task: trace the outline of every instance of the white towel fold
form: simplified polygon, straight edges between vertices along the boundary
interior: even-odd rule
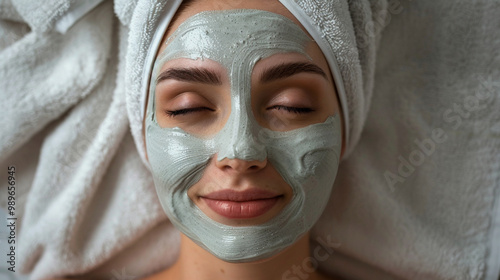
[[[13,5],[10,0],[0,0],[0,20],[1,18],[3,22],[5,20],[21,22],[23,21],[23,19],[19,14]]]
[[[21,0],[11,0],[12,3],[16,10],[23,19],[31,28],[33,30],[38,33],[42,33],[51,31],[58,19],[60,19],[70,8],[73,2],[77,0],[47,0],[43,1]]]

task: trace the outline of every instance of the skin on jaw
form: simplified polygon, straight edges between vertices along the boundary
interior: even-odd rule
[[[319,48],[314,42],[306,50],[312,61],[326,74],[303,72],[281,79],[264,82],[260,81],[263,73],[268,69],[287,63],[312,62],[300,54],[277,54],[257,62],[252,73],[252,107],[255,118],[260,125],[275,130],[289,130],[324,121],[330,115],[340,112],[329,68]],[[206,60],[177,59],[166,63],[161,71],[178,68],[187,68],[208,69],[218,77],[220,83],[196,83],[184,81],[174,78],[169,78],[158,83],[156,100],[157,108],[156,114],[158,123],[164,127],[179,126],[188,132],[202,136],[211,136],[223,127],[230,113],[231,103],[227,73],[217,62]],[[226,263],[212,256],[192,242],[189,238],[182,236],[181,256],[178,262],[163,275],[178,279],[182,275],[190,280],[195,274],[183,274],[194,272],[185,265],[192,263],[194,255],[203,256],[200,265],[214,273],[228,272],[225,276],[242,279],[242,275],[251,275],[250,279],[282,279],[279,270],[273,278],[271,267],[282,267],[286,270],[294,263],[301,261],[308,255],[308,234],[274,258],[257,263],[235,264]],[[198,200],[197,193],[211,182],[226,183],[233,186],[239,182],[242,186],[260,183],[255,179],[259,176],[276,181],[270,185],[285,195],[282,203],[270,212],[268,216],[246,222],[251,224],[260,223],[269,219],[283,208],[292,195],[290,188],[270,164],[264,164],[258,172],[241,172],[236,176],[224,176],[225,166],[233,167],[239,160],[224,160],[220,162],[212,159],[202,179],[189,190],[190,198],[203,210],[203,205]],[[230,1],[196,1],[194,5],[183,11],[172,24],[166,38],[187,18],[202,11],[209,10],[244,8],[265,10],[283,15],[291,19],[300,26],[297,20],[278,2],[260,1],[245,1],[234,7]],[[315,113],[306,115],[306,117],[279,109],[272,109],[274,104],[313,108]],[[210,110],[201,110],[182,118],[171,118],[164,114],[165,111],[173,111],[185,108],[206,107]],[[230,224],[235,221],[225,220],[204,211],[210,217],[217,221]],[[312,274],[309,279],[319,279],[319,274]],[[223,279],[224,275],[217,275],[216,279]],[[160,53],[164,50],[165,46],[163,42]],[[251,166],[259,163],[250,163]]]

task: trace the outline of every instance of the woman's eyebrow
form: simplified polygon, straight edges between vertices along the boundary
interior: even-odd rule
[[[162,81],[170,79],[187,82],[201,83],[205,84],[214,85],[222,85],[222,80],[219,74],[212,70],[204,68],[170,68],[160,73],[156,80],[156,85]]]
[[[312,63],[306,62],[295,62],[291,63],[285,63],[268,68],[263,71],[261,75],[260,80],[262,83],[274,81],[274,80],[286,78],[296,74],[305,72],[308,73],[318,74],[322,76],[326,79],[326,73],[318,66]]]

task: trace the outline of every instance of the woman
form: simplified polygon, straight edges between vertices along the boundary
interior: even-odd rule
[[[252,1],[239,4],[237,11],[229,2],[211,1],[194,1],[184,8],[171,23],[158,52],[150,80],[150,88],[144,125],[147,153],[160,201],[170,219],[181,232],[181,249],[179,259],[172,267],[148,279],[294,279],[292,268],[300,266],[309,257],[309,231],[321,214],[327,202],[341,155],[341,112],[329,66],[320,49],[293,15],[278,2]],[[306,274],[309,279],[328,279],[317,271],[311,261]]]
[[[189,3],[178,1],[138,1],[134,7],[122,2],[104,3],[79,21],[68,27],[65,35],[49,33],[35,34],[44,37],[45,49],[64,48],[64,57],[55,52],[43,57],[61,69],[49,73],[69,73],[62,82],[77,80],[76,85],[97,85],[93,93],[61,120],[64,128],[51,131],[43,146],[56,145],[63,153],[41,155],[40,169],[55,159],[54,171],[64,168],[54,183],[51,171],[38,171],[44,178],[35,180],[24,220],[22,238],[31,242],[20,242],[20,255],[26,255],[19,267],[34,278],[46,279],[58,275],[87,275],[91,278],[113,277],[133,259],[132,275],[144,275],[172,265],[172,272],[179,271],[185,252],[208,251],[206,260],[225,260],[223,270],[235,274],[267,259],[275,276],[258,265],[249,276],[257,272],[273,277],[317,277],[316,267],[331,269],[332,249],[339,244],[327,237],[326,247],[312,248],[312,259],[308,252],[309,233],[327,203],[344,145],[346,153],[354,147],[362,127],[365,95],[362,90],[361,71],[347,2],[331,2],[311,7],[318,8],[313,19],[307,15],[307,3],[268,1],[196,1]],[[255,25],[233,30],[227,22],[213,21],[211,27],[216,32],[221,23],[239,39],[230,42],[219,33],[213,35],[226,43],[208,53],[207,59],[189,59],[200,55],[196,52],[176,58],[165,53],[169,46],[181,46],[186,42],[174,41],[169,45],[151,39],[154,33],[166,40],[182,23],[206,10],[223,10],[213,16],[232,16],[238,25],[251,23]],[[161,141],[163,132],[177,125],[190,135],[178,143],[200,159],[190,163],[196,168],[175,169],[180,166],[169,166],[170,176],[162,176],[161,168],[176,162],[167,160],[161,152],[169,142],[155,146],[154,135]],[[182,255],[177,265],[173,265],[177,239],[167,239],[177,233],[169,226],[154,194],[149,197],[150,175],[139,162],[146,155],[143,135],[138,128],[144,119],[155,122],[147,124],[152,130],[156,121],[158,134],[145,130],[149,160],[144,162],[153,168],[160,201],[178,227],[195,231],[206,230],[211,236],[183,230]],[[109,11],[115,12],[124,28],[117,34],[120,44],[109,44],[109,67],[103,58],[112,29],[103,23],[110,18]],[[175,108],[169,88],[192,87],[201,94],[181,95]],[[145,97],[150,83],[158,95],[149,94],[156,103],[144,116],[145,105],[137,106]],[[21,57],[31,72],[25,70],[27,77],[44,73],[35,61]],[[193,68],[199,70],[207,83],[179,81],[189,69],[188,77],[193,77]],[[130,126],[139,154],[133,146],[118,147]],[[235,59],[235,50],[253,50],[251,61]],[[181,2],[184,6],[165,35],[171,17]],[[138,74],[151,69],[157,55],[162,64],[154,73]],[[65,67],[68,56],[85,68]],[[194,152],[188,142],[199,141],[204,150]],[[77,140],[87,140],[86,145],[73,145],[67,131]],[[241,64],[232,69],[224,59],[224,55]],[[53,37],[69,41],[50,48]],[[47,234],[43,226],[50,220],[54,230]],[[43,83],[45,79],[37,79],[44,87],[55,90],[60,88]],[[37,37],[27,43],[38,46],[43,42]],[[62,88],[55,96],[73,96]],[[216,196],[237,196],[228,202]],[[150,48],[151,60],[146,59],[144,50]],[[199,214],[194,222],[188,223],[193,213]],[[174,187],[185,192],[168,193]],[[49,117],[30,119],[49,122]],[[75,146],[79,148],[74,154],[67,150]],[[238,15],[231,9],[246,9]],[[240,169],[249,163],[249,173]],[[142,246],[139,240],[146,240],[149,246]],[[232,44],[248,47],[231,49]],[[116,82],[113,98],[109,94]],[[45,192],[45,186],[57,186]],[[176,182],[162,182],[165,177]],[[181,201],[171,198],[181,194]],[[232,230],[232,235],[218,234]],[[263,233],[258,227],[269,227]],[[249,20],[238,21],[240,15]],[[115,78],[113,69],[120,69]],[[92,50],[99,42],[103,46]],[[126,90],[126,105],[122,94]],[[116,152],[120,159],[112,160]],[[98,83],[102,73],[107,75]],[[200,229],[198,220],[205,223]],[[220,247],[217,238],[224,240]],[[310,238],[318,240],[318,233]]]
[[[302,279],[315,267],[329,275],[341,274],[354,279],[497,279],[499,270],[498,221],[498,140],[494,124],[498,123],[497,94],[498,5],[492,1],[478,3],[462,0],[451,5],[434,1],[355,1],[279,0],[296,17],[319,46],[329,64],[343,113],[345,152],[327,208],[309,233],[312,254],[300,264],[285,271],[284,277]],[[0,159],[6,166],[15,165],[19,173],[16,214],[18,221],[16,269],[34,279],[49,279],[59,276],[80,275],[89,279],[119,279],[119,275],[139,278],[172,266],[178,259],[179,234],[168,220],[155,192],[146,157],[142,128],[145,106],[140,104],[149,85],[150,74],[144,76],[146,49],[159,45],[165,29],[159,22],[175,13],[181,1],[122,0],[106,1],[91,10],[99,2],[5,0],[0,7],[1,28],[9,36],[0,36],[0,66],[1,110],[9,122],[1,122]],[[343,101],[341,86],[330,61],[336,57],[346,94]],[[291,204],[291,200],[282,206],[265,212],[276,217]],[[380,50],[376,53],[380,30],[386,26]],[[152,44],[152,33],[160,29],[159,39]],[[293,185],[287,183],[282,189],[284,198]],[[367,117],[367,122],[360,143],[356,144]],[[236,3],[232,8],[239,8],[243,1],[225,1]],[[279,166],[269,158],[267,166]],[[158,53],[152,51],[152,62]],[[377,74],[374,80],[376,56]]]

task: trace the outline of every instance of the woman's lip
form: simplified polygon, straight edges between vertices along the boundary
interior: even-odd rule
[[[260,199],[243,201],[221,200],[211,199],[204,197],[201,198],[212,210],[218,214],[227,218],[236,219],[247,219],[257,217],[262,215],[269,211],[278,201],[282,196],[277,196],[272,198]]]
[[[256,200],[267,199],[274,198],[280,195],[269,191],[258,189],[250,189],[243,191],[237,191],[228,189],[226,190],[222,190],[210,193],[206,195],[201,195],[201,197],[214,200],[220,200],[229,201],[242,202]]]
[[[244,191],[224,190],[213,192],[209,194],[201,196],[201,198],[207,205],[211,209],[218,214],[227,218],[236,219],[245,219],[257,217],[266,213],[275,205],[282,196],[278,194],[269,191],[257,189],[251,189]]]

